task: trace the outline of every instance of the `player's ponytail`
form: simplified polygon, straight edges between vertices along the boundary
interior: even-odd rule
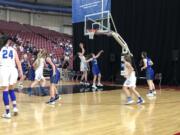
[[[42,53],[41,52],[43,51],[39,51],[39,54],[38,52],[37,57],[33,64],[34,69],[37,69],[39,67],[40,61],[40,60]]]
[[[141,54],[143,58],[147,58],[147,52],[143,51],[142,53],[141,51]]]
[[[124,58],[124,60],[130,63],[131,65],[132,63],[132,59],[130,55],[125,55]]]
[[[40,60],[41,58],[46,59],[48,57],[48,53],[44,50],[40,50],[35,61],[33,65],[33,66],[36,70],[38,68],[40,64]]]
[[[3,33],[1,33],[0,40],[0,49],[5,46],[10,38],[6,35]]]

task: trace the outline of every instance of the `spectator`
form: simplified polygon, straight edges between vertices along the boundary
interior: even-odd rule
[[[21,51],[23,53],[24,52],[24,48],[22,44],[19,46],[20,53]]]

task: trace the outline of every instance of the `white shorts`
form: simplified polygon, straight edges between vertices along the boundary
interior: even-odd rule
[[[123,85],[123,86],[128,87],[136,87],[136,79],[135,72],[132,72],[130,76],[126,79]]]
[[[13,85],[17,82],[18,76],[18,72],[16,68],[15,67],[13,68],[4,67],[0,67],[0,86],[6,86]]]
[[[35,80],[39,81],[44,79],[43,73],[43,69],[37,69],[35,72]]]

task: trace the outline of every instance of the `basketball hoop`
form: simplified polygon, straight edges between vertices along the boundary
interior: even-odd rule
[[[94,29],[89,29],[88,31],[89,37],[89,39],[92,39],[90,40],[94,39],[95,32],[98,30]]]

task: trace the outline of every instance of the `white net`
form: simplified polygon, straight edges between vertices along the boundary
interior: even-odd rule
[[[94,36],[97,30],[95,29],[89,29],[88,31],[89,39],[92,39],[90,40],[94,39]]]
[[[89,39],[93,40],[94,38],[94,36],[95,32],[89,32]]]

